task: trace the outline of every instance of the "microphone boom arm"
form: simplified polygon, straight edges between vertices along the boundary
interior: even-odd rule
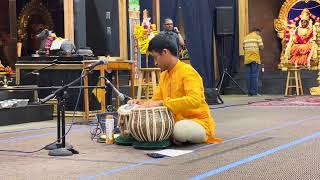
[[[118,98],[119,96],[120,101],[125,101],[123,102],[128,103],[126,102],[132,99],[132,98],[120,92],[106,77],[99,77],[102,78],[105,80],[106,84],[105,88],[106,90],[107,86],[110,86],[112,89],[117,95]]]

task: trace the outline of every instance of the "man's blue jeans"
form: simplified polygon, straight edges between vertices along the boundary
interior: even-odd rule
[[[258,93],[258,82],[260,69],[261,65],[255,62],[251,62],[253,63],[247,64],[245,65],[246,69],[246,77],[248,93],[249,96],[257,95]]]

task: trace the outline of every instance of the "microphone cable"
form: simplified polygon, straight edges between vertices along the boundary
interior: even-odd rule
[[[68,130],[66,132],[64,136],[63,136],[51,143],[46,145],[43,147],[39,149],[31,151],[14,150],[10,150],[0,149],[0,152],[6,152],[15,153],[19,153],[30,154],[42,151],[43,150],[47,147],[56,143],[61,140],[68,135],[72,128],[74,124],[75,118],[76,108],[77,110],[79,102],[82,92],[82,88],[80,88],[76,103],[73,114],[73,117],[70,125]],[[81,78],[80,81],[80,87],[82,87],[82,83],[83,79]],[[82,78],[84,71],[81,72],[81,76]]]

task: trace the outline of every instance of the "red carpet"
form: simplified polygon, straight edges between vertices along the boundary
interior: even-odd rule
[[[320,106],[320,96],[302,96],[298,97],[280,98],[273,99],[257,102],[249,103],[250,106]]]

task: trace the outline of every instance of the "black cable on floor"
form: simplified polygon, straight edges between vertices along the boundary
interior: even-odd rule
[[[7,152],[18,153],[22,153],[29,154],[38,152],[43,150],[47,147],[56,143],[61,140],[68,135],[72,128],[75,123],[74,124],[75,118],[75,116],[76,110],[78,106],[82,91],[82,88],[80,88],[79,91],[78,97],[76,103],[73,114],[73,118],[69,128],[65,135],[61,137],[53,142],[39,149],[32,151],[28,151],[12,150],[6,150],[0,149],[0,152]],[[82,86],[82,77],[80,80],[80,87]],[[84,71],[82,71],[81,76],[82,76]]]
[[[270,98],[262,100],[249,102],[247,103],[243,103],[239,104],[229,105],[217,107],[214,107],[208,108],[212,110],[217,109],[221,109],[240,106],[245,106],[251,104],[257,103],[268,102],[276,100],[284,100],[289,98],[287,97],[282,97],[280,98]]]

